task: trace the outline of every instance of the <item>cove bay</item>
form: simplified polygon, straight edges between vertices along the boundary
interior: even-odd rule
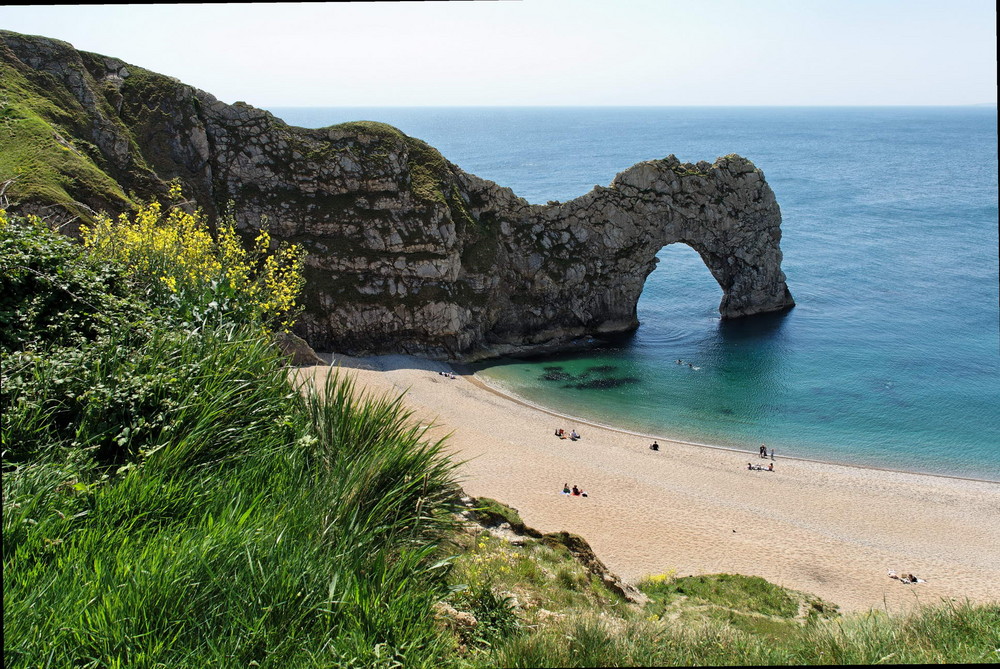
[[[717,311],[722,292],[695,251],[679,243],[664,248],[639,300],[637,332],[589,351],[542,358],[492,361],[477,371],[485,381],[523,399],[571,416],[645,434],[751,450],[764,442],[779,455],[1000,481],[1000,343],[998,307],[996,109],[975,107],[734,108],[272,108],[287,123],[313,128],[360,119],[386,122],[432,144],[460,168],[508,187],[532,203],[573,200],[636,162],[673,155],[691,163],[737,152],[762,169],[781,206],[783,268],[797,307],[786,313],[723,322]]]

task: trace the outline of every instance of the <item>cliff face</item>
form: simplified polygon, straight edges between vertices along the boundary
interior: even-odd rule
[[[403,352],[467,360],[546,347],[557,348],[597,334],[629,331],[637,326],[636,305],[646,277],[655,267],[657,252],[666,244],[682,242],[697,250],[725,292],[719,311],[725,319],[784,309],[793,305],[781,268],[779,208],[759,169],[735,154],[710,163],[682,164],[674,157],[638,164],[618,175],[611,184],[563,204],[531,205],[508,189],[461,171],[428,145],[381,123],[357,122],[316,130],[292,127],[264,111],[239,103],[230,105],[172,79],[52,40],[0,31],[4,76],[24,83],[13,92],[74,107],[73,123],[28,103],[60,139],[122,188],[116,192],[74,194],[74,202],[126,210],[134,197],[162,196],[166,181],[177,178],[211,216],[234,200],[238,225],[249,233],[265,218],[272,237],[302,244],[309,253],[301,333],[314,347],[353,353]],[[54,204],[28,188],[21,182],[23,206]]]

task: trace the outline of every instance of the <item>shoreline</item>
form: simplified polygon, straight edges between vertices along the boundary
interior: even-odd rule
[[[740,448],[687,440],[668,436],[643,433],[561,412],[530,401],[510,391],[493,385],[463,365],[452,363],[456,372],[470,381],[487,391],[522,405],[553,416],[584,425],[647,439],[655,439],[697,447],[746,454],[750,457],[758,457],[754,450],[744,450]],[[782,455],[781,459],[869,470],[943,478],[1000,485],[1000,480],[931,472],[925,472],[900,469],[798,456]]]
[[[470,496],[494,498],[518,510],[525,523],[543,532],[567,531],[583,536],[607,567],[631,585],[651,575],[733,573],[759,577],[781,586],[818,596],[848,612],[876,609],[905,610],[919,604],[965,599],[981,603],[996,603],[1000,569],[993,546],[1000,546],[1000,485],[994,482],[783,457],[775,459],[775,471],[746,471],[746,461],[759,462],[753,452],[656,438],[661,451],[650,451],[644,435],[582,421],[581,441],[560,440],[553,435],[553,417],[567,418],[498,391],[455,364],[402,355],[355,358],[333,354],[319,354],[326,364],[295,369],[297,377],[320,379],[335,371],[352,376],[360,393],[403,398],[403,404],[430,439],[447,437],[445,450],[458,464],[457,481]],[[914,573],[927,582],[910,586],[887,578],[887,570]],[[591,493],[581,500],[560,494],[565,481]],[[438,373],[455,371],[455,381]]]

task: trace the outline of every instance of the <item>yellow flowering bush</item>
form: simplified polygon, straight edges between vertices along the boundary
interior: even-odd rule
[[[229,215],[220,221],[214,239],[201,210],[189,212],[176,205],[166,209],[158,202],[154,201],[142,206],[132,215],[123,214],[114,219],[101,213],[93,226],[80,226],[83,243],[92,253],[125,266],[133,278],[145,286],[150,293],[179,307],[183,314],[203,323],[210,316],[258,319],[267,330],[288,330],[298,313],[296,302],[305,283],[302,273],[305,253],[298,245],[280,244],[272,253],[270,234],[261,229],[250,251],[244,248],[236,232],[233,218]],[[181,198],[180,187],[171,187],[170,198],[175,201]]]
[[[673,581],[676,576],[676,569],[670,569],[665,573],[655,574],[647,577],[646,581],[651,584],[658,585]]]

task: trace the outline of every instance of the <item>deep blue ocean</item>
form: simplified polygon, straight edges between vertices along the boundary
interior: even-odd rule
[[[313,128],[351,120],[381,120],[430,143],[463,169],[508,187],[532,203],[576,198],[635,163],[672,154],[691,163],[737,152],[761,167],[781,206],[783,266],[796,307],[785,314],[722,323],[717,310],[722,291],[696,253],[680,243],[664,248],[639,302],[640,327],[633,337],[598,351],[523,361],[499,361],[477,373],[525,399],[570,415],[651,435],[755,450],[764,442],[778,455],[1000,481],[1000,281],[998,231],[997,111],[984,107],[757,108],[306,108],[270,110],[290,124]],[[587,387],[603,377],[628,380],[615,388]]]

